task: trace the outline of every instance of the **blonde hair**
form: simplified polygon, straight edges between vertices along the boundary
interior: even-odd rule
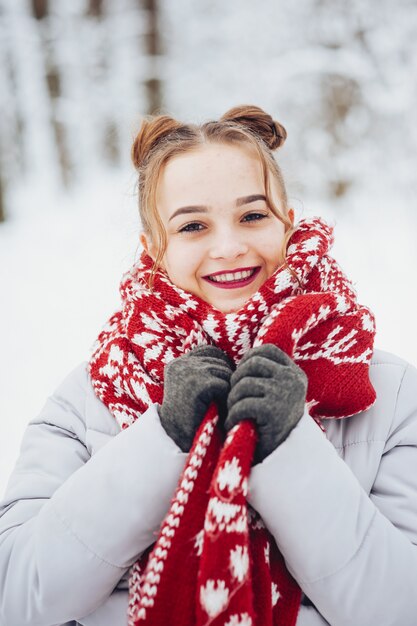
[[[208,143],[240,145],[254,148],[262,165],[265,194],[269,208],[285,225],[286,231],[282,247],[282,257],[285,258],[287,243],[293,231],[292,223],[288,215],[288,199],[282,174],[272,152],[282,146],[287,136],[285,128],[260,108],[252,105],[241,105],[228,110],[219,120],[208,121],[200,125],[192,124],[184,124],[167,115],[146,116],[132,145],[131,154],[133,163],[138,173],[138,197],[140,217],[144,231],[155,242],[157,251],[150,281],[151,287],[154,275],[162,260],[167,246],[167,238],[165,229],[156,205],[156,194],[160,176],[165,165],[176,156],[196,150]],[[283,211],[274,204],[271,195],[270,174],[279,187]]]

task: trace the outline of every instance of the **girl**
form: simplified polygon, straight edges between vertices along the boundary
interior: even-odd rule
[[[286,141],[285,129],[257,106],[240,106],[201,126],[182,124],[165,115],[145,120],[133,144],[132,157],[138,172],[143,254],[121,283],[122,306],[99,335],[92,358],[72,372],[28,426],[19,457],[0,509],[0,623],[5,626],[48,626],[55,624],[94,626],[148,624],[251,626],[259,625],[410,626],[417,624],[417,371],[398,357],[373,349],[374,323],[372,312],[358,304],[351,284],[329,254],[333,231],[319,218],[295,223],[293,210],[289,207],[283,179],[272,152]]]

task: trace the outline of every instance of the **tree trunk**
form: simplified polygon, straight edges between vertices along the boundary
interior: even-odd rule
[[[151,68],[155,76],[149,79],[144,83],[147,95],[148,109],[148,114],[155,114],[160,110],[162,102],[162,88],[161,81],[157,73],[157,58],[161,53],[161,43],[159,29],[159,19],[158,0],[142,0],[142,6],[148,13],[148,19],[149,29],[145,37],[146,44],[145,49],[149,57]]]
[[[32,0],[32,8],[33,14],[36,19],[40,20],[46,17],[48,13],[48,0]]]
[[[42,28],[40,34],[45,65],[45,77],[51,104],[51,123],[53,130],[56,147],[58,155],[62,181],[66,187],[69,183],[70,173],[70,166],[66,141],[66,132],[64,124],[58,118],[57,112],[60,96],[61,98],[61,82],[59,70],[56,58],[53,33],[51,33],[50,28],[47,0],[32,0],[33,10],[34,14],[37,19],[44,19],[46,28]]]
[[[6,220],[6,201],[4,191],[3,179],[0,170],[0,224]]]
[[[103,0],[89,0],[88,6],[87,15],[91,17],[99,18],[102,16],[103,12]]]
[[[5,213],[5,206],[4,191],[1,173],[0,171],[0,223],[5,221],[6,216]]]
[[[49,48],[46,53],[46,78],[49,94],[51,101],[51,121],[53,128],[56,146],[59,157],[60,167],[63,184],[68,187],[70,180],[70,171],[71,167],[66,142],[66,131],[65,126],[57,117],[58,102],[61,95],[61,83],[59,71],[52,53],[53,49]]]

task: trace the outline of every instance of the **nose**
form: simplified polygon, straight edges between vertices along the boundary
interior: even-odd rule
[[[249,248],[247,242],[240,236],[228,230],[222,230],[217,233],[212,242],[210,250],[210,257],[214,259],[220,259],[231,260],[246,254]]]

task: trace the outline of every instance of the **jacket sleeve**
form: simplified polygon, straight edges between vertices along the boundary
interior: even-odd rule
[[[377,623],[383,626],[414,626],[417,622],[417,369],[407,366],[398,393],[394,419],[383,453],[375,482],[368,496],[351,470],[311,418],[306,413],[286,441],[261,464],[253,468],[249,483],[250,503],[261,515],[280,548],[289,570],[320,613],[333,626],[369,626]]]
[[[186,457],[168,437],[160,424],[156,407],[152,407],[129,428],[116,434],[91,457],[85,445],[85,400],[90,383],[84,365],[74,371],[47,402],[38,418],[29,423],[23,438],[19,458],[9,481],[4,500],[0,504],[0,623],[9,626],[49,626],[80,618],[96,609],[111,593],[124,573],[156,538],[159,526],[166,513],[185,462]]]

